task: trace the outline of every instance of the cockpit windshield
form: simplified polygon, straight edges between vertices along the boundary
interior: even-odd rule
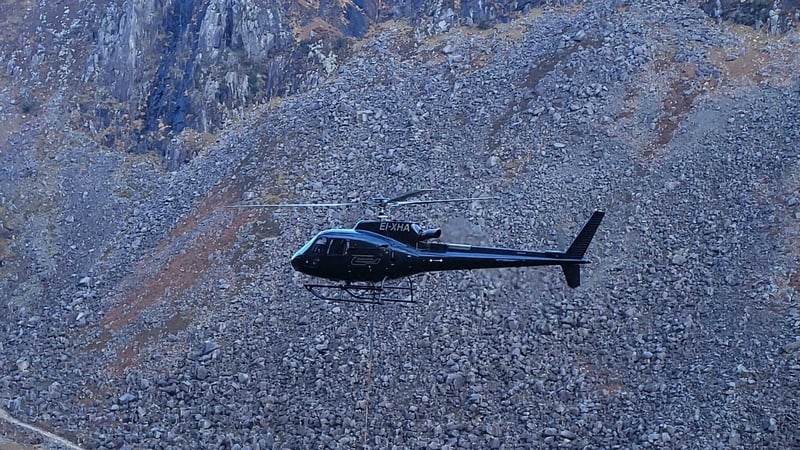
[[[323,254],[326,252],[326,248],[328,243],[328,239],[326,237],[322,236],[317,239],[314,243],[312,247],[312,252],[318,254]]]

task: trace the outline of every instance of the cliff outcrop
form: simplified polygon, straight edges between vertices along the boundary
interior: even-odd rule
[[[565,0],[554,2],[532,0],[387,2],[371,0],[278,2],[270,0],[129,0],[108,2],[81,0],[72,5],[34,4],[16,10],[5,19],[9,26],[5,40],[0,40],[4,57],[0,59],[21,108],[30,111],[51,98],[57,85],[63,107],[75,108],[74,125],[87,129],[93,138],[107,147],[140,153],[152,151],[164,157],[167,168],[174,169],[207,146],[207,142],[230,120],[239,117],[247,107],[311,89],[333,73],[351,55],[354,42],[362,38],[377,24],[391,20],[409,21],[418,39],[445,32],[455,26],[484,28],[510,20],[522,12],[545,5],[568,6],[579,2]],[[715,1],[699,2],[710,16],[744,23],[776,35],[792,29],[798,20],[797,1]],[[34,27],[34,17],[42,19]]]

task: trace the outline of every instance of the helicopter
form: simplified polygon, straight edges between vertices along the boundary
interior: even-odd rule
[[[427,272],[534,266],[561,266],[568,287],[577,288],[580,284],[580,266],[592,262],[583,257],[604,216],[603,210],[594,212],[566,251],[534,251],[438,242],[441,235],[441,228],[422,228],[418,222],[403,220],[391,220],[387,212],[389,208],[411,205],[491,200],[497,197],[478,197],[408,200],[435,189],[420,189],[390,198],[377,197],[362,201],[322,203],[291,203],[234,205],[235,208],[349,207],[359,205],[376,207],[379,211],[376,219],[361,220],[351,229],[337,228],[321,231],[293,254],[290,263],[294,270],[312,277],[329,281],[325,283],[307,283],[303,286],[314,296],[324,300],[378,304],[386,302],[416,303],[412,276]]]

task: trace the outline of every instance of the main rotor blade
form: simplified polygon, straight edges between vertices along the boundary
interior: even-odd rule
[[[360,205],[362,202],[341,202],[337,203],[297,203],[275,204],[260,204],[238,205],[230,205],[229,208],[271,208],[294,207],[342,207]]]
[[[433,200],[411,200],[407,201],[393,202],[388,205],[393,206],[400,206],[418,204],[431,204],[435,203],[458,202],[462,202],[484,200],[499,200],[499,197],[470,197],[468,198],[437,199]]]
[[[395,203],[400,202],[409,198],[422,194],[435,191],[437,189],[427,188],[425,189],[421,189],[409,192],[395,197],[387,200],[386,201],[387,204]]]

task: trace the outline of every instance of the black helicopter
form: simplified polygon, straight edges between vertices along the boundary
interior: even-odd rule
[[[391,198],[379,197],[364,201],[331,203],[258,204],[233,206],[237,208],[266,207],[271,208],[300,207],[342,207],[360,205],[377,207],[380,211],[376,220],[361,220],[351,229],[331,229],[320,232],[293,254],[291,265],[295,270],[314,277],[330,280],[336,283],[310,283],[303,286],[315,296],[326,300],[371,303],[393,302],[415,303],[411,276],[425,272],[495,268],[559,265],[562,269],[568,286],[574,289],[580,285],[580,265],[591,263],[583,257],[604,215],[603,211],[595,211],[566,251],[532,251],[435,242],[429,241],[441,237],[441,228],[423,229],[417,222],[390,220],[386,212],[390,208],[407,205],[488,200],[495,197],[477,197],[428,200],[407,200],[434,189],[421,189]],[[406,282],[389,283],[401,279]]]

